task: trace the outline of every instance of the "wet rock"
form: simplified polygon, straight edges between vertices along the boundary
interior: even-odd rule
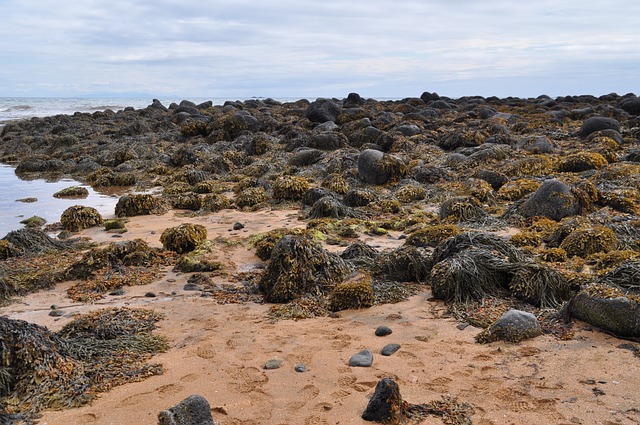
[[[311,122],[322,123],[329,121],[335,122],[340,111],[340,106],[334,101],[326,99],[318,99],[310,104],[306,110],[305,115]]]
[[[393,332],[389,327],[385,326],[378,326],[375,331],[375,335],[380,337],[389,335]]]
[[[158,425],[215,425],[211,412],[211,408],[207,400],[203,397],[199,395],[191,395],[176,405],[159,413],[158,418]]]
[[[518,310],[510,310],[486,329],[476,336],[476,340],[480,343],[486,343],[498,340],[502,340],[510,342],[518,342],[538,336],[542,334],[542,330],[536,317],[530,313]]]
[[[527,201],[522,204],[518,210],[518,213],[525,217],[544,216],[552,219],[558,221],[565,217],[578,214],[580,207],[578,202],[568,186],[558,180],[551,179],[545,181],[539,189],[531,195]]]
[[[620,128],[620,123],[616,119],[605,117],[597,116],[586,119],[583,123],[579,132],[580,137],[585,138],[595,131],[603,130],[608,129],[612,129],[618,131]]]
[[[398,384],[391,378],[383,378],[376,386],[374,393],[362,415],[362,419],[367,421],[386,422],[390,420],[394,415],[396,411],[400,408],[402,401]]]
[[[400,345],[395,343],[391,343],[384,346],[381,351],[381,355],[386,356],[390,356],[396,353],[401,347]]]
[[[306,366],[303,364],[299,364],[295,366],[294,370],[299,373],[303,373],[306,372]]]
[[[363,350],[358,353],[350,357],[348,364],[353,367],[368,367],[372,366],[373,362],[373,353],[369,350]]]

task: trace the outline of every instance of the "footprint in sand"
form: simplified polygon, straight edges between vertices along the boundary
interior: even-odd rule
[[[185,388],[181,386],[173,384],[168,384],[160,387],[156,390],[158,394],[165,395],[174,395],[180,393]]]
[[[268,376],[259,369],[254,367],[233,367],[235,368],[230,368],[225,371],[234,381],[229,385],[236,391],[240,393],[248,393],[256,391],[262,391],[261,387],[269,381]]]
[[[211,359],[217,356],[213,346],[210,344],[206,344],[196,347],[195,352],[196,356],[201,358],[204,359]]]
[[[180,381],[183,382],[195,382],[198,378],[199,380],[199,375],[195,374],[189,374],[180,378]]]
[[[297,393],[298,400],[287,403],[286,409],[290,411],[295,411],[300,409],[305,406],[307,402],[315,398],[319,395],[320,391],[315,385],[309,384]]]
[[[81,423],[93,423],[98,421],[98,417],[96,414],[90,413],[86,413],[88,414],[83,414],[81,417]]]
[[[312,416],[305,418],[303,423],[306,425],[328,425],[327,421],[319,417],[315,416]]]
[[[131,406],[139,404],[144,404],[147,399],[148,401],[149,395],[154,394],[151,392],[143,392],[126,398],[121,401],[119,405],[122,406]]]

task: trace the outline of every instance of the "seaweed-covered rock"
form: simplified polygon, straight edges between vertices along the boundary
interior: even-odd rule
[[[60,219],[63,229],[73,232],[77,232],[81,230],[95,226],[102,225],[103,219],[99,212],[94,208],[80,205],[76,205],[66,209],[62,214]]]
[[[578,256],[585,258],[592,254],[600,252],[608,252],[617,248],[618,240],[614,231],[604,226],[594,225],[596,226],[582,226],[572,231],[560,244],[560,248],[564,249],[569,257]]]
[[[335,122],[340,111],[340,106],[335,102],[329,99],[318,99],[309,105],[305,112],[306,118],[315,123],[323,123],[329,121]]]
[[[405,245],[392,250],[386,250],[379,254],[376,259],[373,268],[375,275],[391,280],[403,282],[424,282],[428,277],[431,270],[432,262],[430,257],[422,250],[414,246],[409,245]]]
[[[365,214],[358,211],[345,205],[339,200],[332,196],[324,196],[314,203],[309,211],[308,215],[310,219],[325,218],[337,218],[339,219],[348,217],[359,218],[364,218]]]
[[[541,308],[557,308],[570,298],[572,294],[570,282],[560,273],[555,270],[536,263],[526,263],[518,267],[509,283],[509,289],[514,296],[528,303]]]
[[[594,152],[580,152],[578,153],[572,154],[562,158],[558,165],[558,170],[562,172],[580,172],[594,169],[598,169],[608,164],[608,162],[600,153]]]
[[[259,290],[265,294],[265,301],[278,303],[287,302],[306,294],[325,293],[330,291],[338,284],[354,269],[339,256],[325,250],[306,236],[300,236],[286,235],[277,242],[272,252],[271,259],[259,284]]]
[[[442,224],[438,225],[421,228],[409,234],[405,242],[406,245],[412,245],[418,247],[435,247],[445,240],[460,233],[456,225],[450,224]]]
[[[192,251],[199,245],[205,241],[207,237],[207,231],[205,227],[201,225],[188,223],[183,223],[176,227],[165,229],[161,235],[160,240],[164,248],[168,250],[174,251],[180,254]]]
[[[363,182],[371,184],[380,185],[384,184],[393,178],[397,178],[406,175],[407,169],[400,159],[392,155],[386,154],[380,151],[372,149],[366,149],[359,154],[357,164],[359,177]]]
[[[235,202],[236,206],[240,208],[247,208],[249,209],[257,207],[268,199],[268,196],[264,188],[260,187],[248,187],[240,192],[237,196]]]
[[[344,204],[350,207],[361,207],[366,206],[378,199],[378,196],[373,190],[364,188],[364,189],[356,188],[348,191],[345,195],[343,199]]]
[[[515,343],[519,342],[523,340],[533,338],[542,334],[542,329],[536,317],[530,313],[518,310],[509,310],[495,322],[475,337],[476,341],[480,343],[488,343],[498,340],[502,340]]]
[[[426,195],[426,189],[422,186],[414,184],[408,184],[402,186],[395,192],[395,196],[400,202],[405,203],[409,203],[425,199]]]
[[[84,187],[80,186],[72,186],[63,189],[54,193],[52,197],[59,198],[86,198],[89,194],[88,190]]]
[[[362,242],[358,241],[346,247],[344,251],[339,255],[344,259],[358,267],[363,267],[368,270],[373,264],[379,253],[372,247]]]
[[[35,215],[33,216],[28,218],[20,221],[20,223],[24,225],[27,228],[40,228],[46,224],[46,219]]]
[[[203,197],[202,202],[202,210],[208,212],[217,212],[223,209],[227,209],[231,206],[231,202],[227,197],[222,194],[210,194]]]
[[[8,258],[15,257],[21,255],[23,251],[18,248],[10,242],[1,238],[0,243],[0,260],[4,260]]]
[[[285,175],[276,179],[273,185],[273,198],[277,200],[289,200],[296,201],[302,199],[303,195],[309,190],[309,182],[304,177],[289,175]]]
[[[599,281],[603,283],[621,288],[629,292],[640,296],[640,260],[630,260],[624,262],[604,275],[600,277]]]
[[[628,295],[617,286],[596,283],[586,287],[577,294],[567,305],[567,311],[570,316],[583,321],[619,337],[630,338],[640,338],[640,297],[636,295]]]
[[[518,213],[525,217],[545,216],[557,221],[565,217],[578,214],[580,210],[580,206],[578,201],[568,186],[558,180],[551,179],[545,181],[539,189],[535,192],[517,209]]]
[[[354,309],[367,308],[372,306],[374,301],[373,287],[371,275],[360,273],[337,285],[330,294],[329,311],[338,311],[348,309]]]
[[[9,232],[2,240],[6,242],[4,250],[6,254],[33,255],[38,255],[66,249],[72,246],[73,242],[65,242],[53,239],[41,230],[37,229],[26,228]]]
[[[155,214],[161,213],[163,209],[159,199],[153,195],[149,194],[128,194],[119,198],[119,199],[115,207],[115,215],[118,217],[126,217]]]
[[[469,248],[482,249],[492,252],[496,257],[504,257],[510,262],[524,262],[529,260],[529,257],[521,250],[515,247],[501,237],[489,233],[469,232],[465,232],[452,237],[439,244],[432,254],[432,260],[434,264],[444,260],[452,256]]]
[[[149,266],[157,259],[158,255],[157,249],[151,248],[146,242],[141,239],[135,239],[133,240],[118,242],[112,242],[104,248],[94,248],[86,252],[81,259],[69,267],[67,271],[67,275],[72,278],[81,279],[86,279],[95,271],[105,267],[132,266]]]
[[[158,425],[215,425],[211,412],[210,406],[207,400],[203,397],[199,395],[191,395],[179,403],[159,413],[158,420]]]
[[[515,265],[504,258],[484,249],[466,249],[433,265],[430,280],[433,296],[447,302],[463,303],[483,298],[487,296],[498,296],[504,293],[507,289],[511,278],[516,269]]]
[[[262,234],[255,235],[250,238],[250,243],[256,250],[256,254],[261,260],[266,261],[270,259],[272,254],[273,249],[278,241],[287,235],[301,235],[305,232],[304,229],[296,228],[277,228]]]
[[[440,207],[440,218],[445,219],[450,218],[460,222],[474,221],[481,220],[488,217],[488,215],[482,208],[477,198],[470,196],[463,197],[457,197],[451,198],[443,202]]]

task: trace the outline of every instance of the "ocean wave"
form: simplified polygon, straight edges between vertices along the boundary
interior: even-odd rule
[[[2,112],[22,111],[28,111],[33,109],[34,108],[28,105],[15,105],[1,111]]]
[[[125,108],[124,106],[114,105],[102,105],[100,106],[87,106],[85,109],[89,111],[101,111],[109,109],[112,110],[116,111],[117,110],[121,110]]]

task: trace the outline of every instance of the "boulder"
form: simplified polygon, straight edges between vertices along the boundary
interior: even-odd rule
[[[390,420],[394,415],[395,411],[399,410],[402,400],[398,384],[391,378],[383,378],[376,386],[374,393],[362,415],[362,419],[367,421],[386,422]]]
[[[392,155],[385,154],[379,150],[371,149],[366,149],[359,154],[357,165],[359,178],[365,183],[380,185],[384,184],[393,177],[398,177],[404,175],[406,170],[400,159]]]
[[[159,413],[158,418],[158,425],[215,425],[211,413],[211,409],[207,400],[203,397],[199,395],[191,395],[179,403]]]
[[[596,131],[608,129],[612,129],[618,131],[620,127],[620,123],[616,120],[612,118],[597,116],[586,119],[582,125],[579,134],[581,138],[585,138],[591,134]]]
[[[498,340],[502,340],[515,343],[520,341],[538,336],[542,334],[542,330],[536,317],[530,313],[518,310],[510,310],[486,329],[476,336],[476,341],[480,343],[486,343]]]
[[[340,111],[340,106],[334,101],[326,99],[319,99],[310,104],[306,110],[305,113],[306,118],[312,122],[323,123],[327,121],[331,121],[335,122]]]
[[[554,220],[558,221],[565,217],[578,214],[580,210],[580,205],[568,186],[556,179],[551,179],[545,181],[540,188],[535,191],[518,209],[518,213],[525,217],[545,216]]]

